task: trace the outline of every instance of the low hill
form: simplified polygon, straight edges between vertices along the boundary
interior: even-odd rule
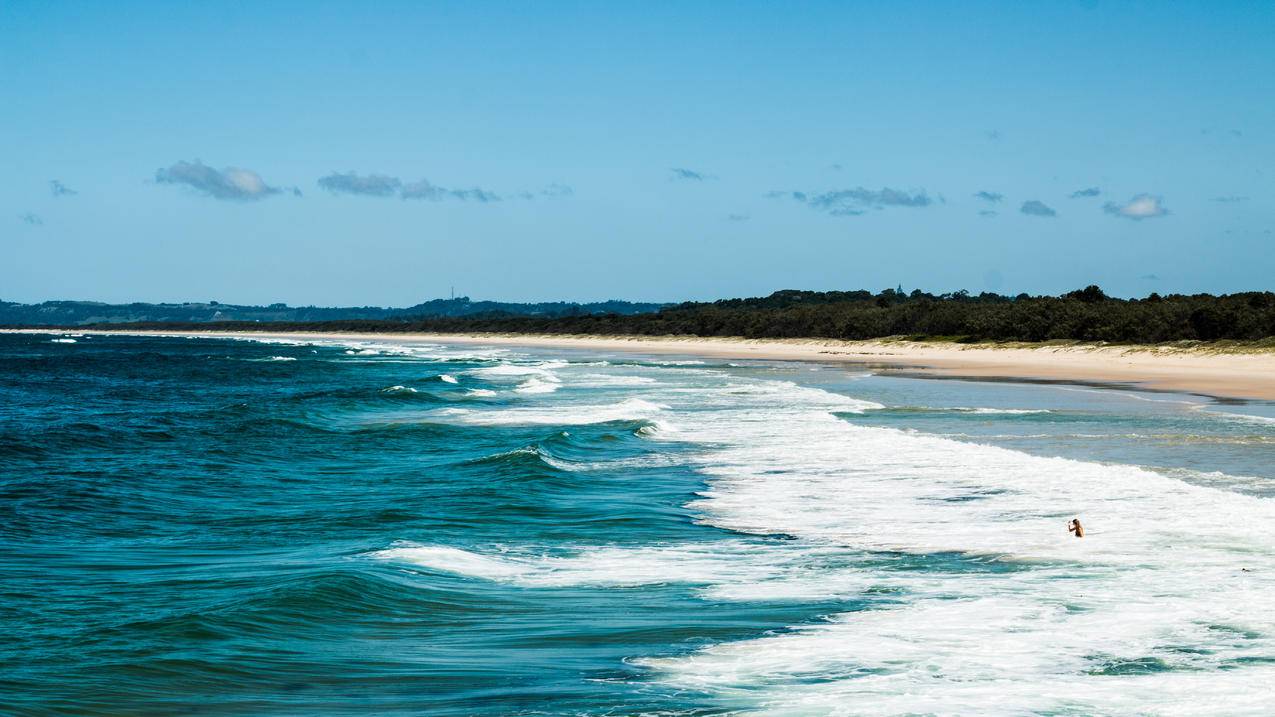
[[[473,301],[465,296],[452,299],[434,299],[407,308],[357,307],[293,307],[280,303],[263,306],[226,304],[215,302],[111,304],[87,301],[49,301],[36,304],[26,304],[0,301],[0,326],[81,326],[99,324],[145,323],[269,322],[314,322],[356,320],[406,320],[448,317],[514,317],[519,316],[554,317],[601,314],[629,315],[657,311],[664,304],[617,301],[586,303],[563,302],[517,303],[486,301]]]

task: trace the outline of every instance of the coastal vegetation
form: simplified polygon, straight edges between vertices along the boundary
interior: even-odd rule
[[[642,313],[587,313],[580,311],[541,316],[490,311],[460,316],[402,316],[380,320],[351,319],[308,321],[135,322],[125,326],[136,329],[271,331],[495,333],[729,337],[789,339],[800,338],[863,340],[899,336],[915,339],[943,339],[959,341],[1071,341],[1143,344],[1183,341],[1259,341],[1275,336],[1275,292],[1249,292],[1224,295],[1151,294],[1138,300],[1109,297],[1096,285],[1057,296],[971,294],[964,291],[937,295],[915,290],[824,292],[785,290],[763,297],[677,304]]]

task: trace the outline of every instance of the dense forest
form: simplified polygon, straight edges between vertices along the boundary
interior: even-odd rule
[[[1141,299],[1110,298],[1097,285],[1058,296],[1044,296],[953,293],[939,295],[890,289],[874,294],[867,291],[836,292],[780,291],[766,297],[683,303],[648,313],[577,313],[548,316],[533,316],[494,312],[446,317],[297,322],[135,323],[128,327],[157,329],[385,332],[479,332],[612,335],[681,335],[762,338],[824,338],[856,340],[896,336],[967,341],[1029,341],[1068,340],[1122,343],[1153,343],[1188,340],[1260,340],[1275,336],[1275,292],[1252,292],[1227,295],[1151,295]]]

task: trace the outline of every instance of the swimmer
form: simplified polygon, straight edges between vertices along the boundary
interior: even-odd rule
[[[1074,533],[1076,538],[1084,538],[1084,529],[1078,518],[1073,518],[1068,524],[1067,528],[1069,533]]]

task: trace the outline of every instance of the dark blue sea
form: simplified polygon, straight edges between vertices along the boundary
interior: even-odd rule
[[[858,366],[408,342],[0,333],[0,715],[1270,715],[1275,704],[1275,407],[1264,404],[1075,384],[920,379]],[[1074,516],[1087,527],[1080,541],[1065,531]]]

